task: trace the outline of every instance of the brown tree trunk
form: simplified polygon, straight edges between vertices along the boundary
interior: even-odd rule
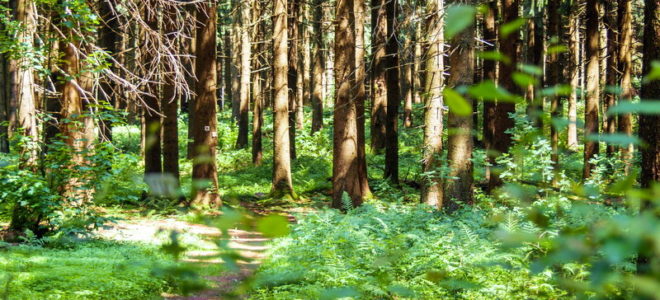
[[[586,82],[585,119],[585,128],[584,132],[585,136],[583,179],[590,178],[593,166],[590,161],[599,151],[599,146],[597,141],[587,139],[590,136],[599,133],[599,101],[600,97],[599,76],[600,71],[599,66],[600,43],[599,28],[599,12],[600,0],[587,0],[586,17],[586,37],[585,42],[587,62],[586,73]]]
[[[311,83],[312,87],[311,96],[312,110],[313,108],[312,119],[312,133],[319,131],[323,126],[323,75],[325,71],[325,49],[323,25],[323,0],[315,0],[314,5],[314,27],[313,50],[312,72]]]
[[[372,26],[372,57],[371,89],[372,104],[371,117],[371,143],[372,151],[380,154],[385,147],[386,132],[387,104],[386,63],[386,53],[387,31],[388,21],[386,12],[387,0],[372,0],[372,14],[371,18]]]
[[[548,18],[548,38],[553,39],[560,40],[560,32],[561,28],[560,15],[560,3],[556,1],[550,1],[547,6]],[[546,62],[547,74],[547,80],[548,86],[554,86],[560,84],[561,68],[559,57],[559,53],[555,52],[553,53],[548,53]],[[555,174],[559,175],[559,129],[551,123],[550,129],[551,133],[550,136],[552,152],[551,158],[555,172]],[[557,119],[561,116],[562,104],[560,95],[551,95],[550,111],[552,119]],[[557,176],[553,177],[553,183],[556,183]]]
[[[401,83],[400,83],[404,106],[403,124],[407,129],[413,126],[413,92],[414,88],[413,83],[414,46],[413,41],[409,38],[407,38],[402,49],[401,54],[403,58],[403,64],[400,68]]]
[[[252,138],[252,161],[254,165],[262,165],[263,155],[262,132],[263,123],[264,95],[262,85],[264,84],[262,80],[263,71],[253,72],[252,81],[252,91],[253,115]],[[263,60],[265,28],[263,22],[260,21],[261,14],[265,12],[262,8],[260,1],[253,1],[254,13],[251,18],[254,25],[254,37],[257,42],[254,46],[254,51],[253,70],[259,70],[267,64]]]
[[[9,127],[5,124],[9,122],[9,108],[10,100],[9,89],[10,83],[8,69],[9,62],[7,54],[0,54],[0,153],[9,153]]]
[[[240,76],[239,97],[238,134],[236,145],[236,149],[242,149],[248,147],[249,116],[250,94],[251,60],[250,21],[251,21],[250,12],[251,6],[249,1],[239,1],[239,9],[240,15],[238,19],[240,26],[240,37],[241,41],[240,48]]]
[[[233,98],[239,96],[234,94],[233,80],[232,77],[233,76],[232,71],[234,68],[232,65],[232,44],[231,33],[228,27],[223,30],[223,43],[225,46],[223,49],[224,52],[223,55],[224,70],[223,75],[225,90],[225,99],[229,99],[230,103],[232,103],[232,116],[234,115],[235,107],[234,109]]]
[[[36,170],[38,155],[38,148],[37,144],[39,135],[38,130],[36,105],[35,84],[34,71],[28,58],[22,57],[11,62],[13,65],[13,78],[12,80],[15,100],[17,104],[17,127],[19,133],[26,138],[20,150],[21,156],[21,167]],[[23,30],[19,31],[18,36],[18,42],[31,47],[34,43],[34,36],[36,32],[36,7],[34,2],[23,0],[17,0],[14,13],[15,19],[23,25]]]
[[[641,174],[640,181],[643,188],[650,188],[660,182],[660,115],[646,115],[640,115],[639,130],[640,138],[646,143],[646,147],[642,148]],[[644,16],[643,66],[643,74],[649,74],[652,69],[652,62],[660,57],[660,0],[650,0],[645,3]],[[646,247],[638,254],[637,263],[637,273],[643,276],[651,276],[655,270],[657,275],[657,269],[653,270],[653,266],[657,264],[657,255],[652,251],[653,247]],[[648,101],[651,99],[660,99],[660,80],[643,82],[640,97],[643,101]],[[643,206],[645,210],[651,210],[651,204]]]
[[[355,24],[354,23],[355,39],[355,71],[356,75],[355,100],[357,119],[358,157],[359,171],[358,178],[362,190],[361,194],[363,198],[370,197],[371,191],[368,182],[368,174],[366,158],[365,117],[366,88],[365,87],[366,81],[365,38],[364,40],[365,10],[366,6],[365,0],[354,0]]]
[[[288,16],[288,54],[288,72],[287,72],[289,95],[289,117],[290,153],[292,161],[296,159],[296,145],[297,111],[303,107],[298,107],[298,93],[302,91],[298,91],[298,51],[297,47],[298,27],[298,19],[297,17],[300,0],[288,0],[287,14]]]
[[[115,13],[115,3],[112,1],[101,0],[99,4],[99,11],[103,25],[99,30],[99,45],[103,48],[110,54],[113,59],[118,59],[117,54],[117,43],[121,41],[118,32],[120,29],[118,17]],[[110,80],[106,78],[102,82],[101,88],[98,94],[98,99],[106,102],[111,107],[115,107],[116,103],[116,97],[115,84]],[[99,138],[101,142],[112,142],[112,129],[113,125],[111,120],[101,119],[99,123]],[[109,60],[110,68],[111,72],[117,72],[114,60]]]
[[[288,53],[287,44],[288,40],[287,17],[287,0],[274,0],[273,5],[273,80],[274,97],[273,101],[274,111],[274,130],[273,145],[274,149],[273,154],[273,176],[271,196],[274,198],[295,198],[291,176],[291,163],[289,125],[289,104],[288,77]]]
[[[305,33],[304,12],[306,4],[306,1],[296,0],[296,32],[295,41],[291,41],[297,45],[295,45],[297,58],[297,66],[296,73],[297,71],[296,82],[296,103],[295,120],[296,118],[295,126],[297,130],[302,130],[304,125],[304,96],[305,92],[304,87],[304,80],[306,71],[304,63],[304,53],[307,51],[299,51],[305,49],[304,38]]]
[[[443,27],[444,0],[427,0],[427,23],[426,36],[428,40],[428,49],[426,53],[426,80],[424,92],[426,107],[425,116],[423,160],[422,171],[426,173],[433,173],[429,178],[423,178],[421,197],[422,202],[440,209],[443,205],[443,182],[441,176],[436,174],[441,166],[442,144],[443,122],[443,100],[442,91],[444,82],[443,77],[444,62],[442,56],[444,52]]]
[[[544,39],[544,15],[543,11],[536,11],[534,17],[528,20],[528,33],[526,42],[527,44],[527,55],[526,62],[543,69],[543,54],[544,47],[543,43]],[[528,105],[527,108],[527,115],[529,120],[531,120],[536,127],[542,130],[543,126],[541,116],[543,112],[542,102],[541,98],[537,99],[536,87],[530,84],[526,87],[525,96]],[[548,12],[551,14],[549,6],[554,4],[552,2],[548,2]]]
[[[192,28],[189,33],[190,35],[190,39],[185,39],[184,48],[183,52],[190,56],[186,63],[187,66],[186,71],[187,72],[186,80],[189,87],[192,91],[196,91],[197,79],[196,81],[194,66],[195,66],[196,42],[196,29]],[[195,97],[192,93],[184,96],[187,98],[185,99],[186,107],[188,114],[188,123],[187,138],[189,142],[187,144],[187,159],[193,160],[193,129],[194,117],[193,110],[191,109],[194,104]],[[196,18],[196,7],[192,5],[187,7],[188,12],[192,18]],[[226,46],[227,56],[229,55],[229,46]],[[229,94],[231,94],[231,89],[228,88]],[[225,36],[229,36],[228,35],[225,30]],[[227,74],[230,71],[227,68]],[[226,64],[227,66],[229,69],[229,64]]]
[[[396,32],[396,24],[398,16],[398,0],[390,0],[386,2],[387,26],[386,57],[385,60],[387,93],[386,132],[385,144],[386,148],[385,168],[385,172],[384,176],[394,183],[398,183],[399,164],[398,149],[399,151],[398,138],[398,112],[401,100],[399,80],[399,50]]]
[[[473,190],[472,153],[473,149],[472,136],[473,125],[471,115],[464,116],[456,115],[450,107],[447,124],[449,131],[447,144],[448,152],[448,166],[450,170],[445,185],[444,201],[447,211],[453,211],[460,207],[459,202],[470,206],[473,202],[472,198]],[[449,57],[450,73],[447,84],[450,87],[469,86],[473,84],[474,74],[474,26],[466,29],[450,41],[453,48]],[[472,4],[472,0],[466,0],[460,2],[468,5]]]
[[[158,88],[157,84],[153,82],[146,83],[146,91],[147,95],[144,96],[144,103],[147,107],[143,107],[143,116],[144,124],[143,128],[144,144],[144,152],[145,174],[156,173],[162,173],[162,163],[161,128],[162,124],[161,117],[161,105],[159,97]],[[158,16],[154,15],[152,10],[146,8],[144,18],[151,31],[158,31]],[[143,55],[142,63],[148,65],[147,70],[153,70],[158,68],[154,59],[154,54],[148,52]]]
[[[198,80],[197,89],[197,97],[192,108],[194,116],[193,131],[193,149],[194,153],[192,177],[193,182],[192,197],[192,205],[215,206],[221,205],[218,189],[218,176],[216,164],[217,130],[215,90],[217,86],[216,53],[216,1],[198,3],[197,21],[196,58],[195,72]]]
[[[344,202],[344,193],[350,198],[351,206],[356,207],[361,205],[364,199],[362,184],[360,180],[360,165],[357,114],[358,109],[354,92],[357,84],[355,70],[355,50],[356,46],[355,27],[355,2],[351,0],[341,0],[336,3],[335,56],[335,83],[337,88],[335,100],[333,150],[333,208],[343,209],[347,208]]]
[[[633,64],[632,60],[633,48],[633,29],[632,24],[633,20],[632,11],[632,0],[619,1],[618,14],[618,30],[619,34],[618,49],[618,72],[620,72],[620,80],[619,84],[622,92],[620,96],[620,101],[629,101],[633,98],[634,94],[632,83]],[[619,116],[618,129],[619,132],[629,135],[633,135],[632,114],[624,114]],[[627,147],[621,147],[622,156],[626,163],[626,171],[629,171],[631,166],[634,147],[632,144]]]
[[[495,125],[493,139],[493,148],[497,156],[507,153],[512,143],[511,135],[505,132],[514,127],[514,121],[508,115],[515,112],[515,104],[510,102],[496,101],[494,114],[495,120]],[[519,90],[512,79],[512,76],[517,66],[518,56],[517,48],[519,36],[518,31],[514,31],[505,36],[500,36],[500,52],[511,60],[510,62],[500,64],[498,80],[500,86],[510,92],[515,94]],[[503,24],[508,24],[518,18],[519,0],[502,0],[502,18]],[[496,174],[491,174],[489,182],[489,191],[502,185],[502,181],[499,176],[499,170],[494,170]]]
[[[164,116],[163,120],[161,136],[163,145],[163,171],[174,176],[178,182],[180,177],[179,158],[178,112],[180,98],[176,91],[176,87],[171,74],[173,73],[169,64],[167,64],[162,68],[168,71],[164,79],[162,108],[162,112]],[[173,25],[176,23],[173,21],[164,21],[166,36],[170,37],[177,29]],[[168,18],[176,18],[176,14],[177,7],[172,4],[168,4],[164,15]],[[168,38],[169,45],[173,48],[177,48],[177,44],[175,38]]]
[[[230,49],[230,58],[231,62],[230,67],[230,71],[231,77],[230,77],[232,93],[232,118],[238,122],[240,117],[240,83],[241,75],[240,77],[241,55],[240,57],[241,49],[241,31],[240,12],[241,0],[231,0],[231,5],[232,9],[231,16],[231,23]]]
[[[569,49],[570,61],[569,65],[570,83],[572,91],[568,100],[568,117],[569,123],[567,129],[567,147],[572,150],[576,150],[578,145],[577,124],[577,102],[579,93],[578,89],[580,85],[580,48],[580,17],[578,4],[576,2],[571,8],[571,12],[569,18]]]
[[[483,104],[483,141],[486,152],[488,162],[492,165],[495,157],[494,152],[494,139],[496,122],[495,115],[495,102],[489,101],[485,101]],[[494,0],[488,1],[488,11],[484,16],[483,32],[484,40],[488,42],[485,47],[485,51],[495,51],[497,42],[496,22],[495,21],[497,14],[497,2]],[[483,66],[484,80],[489,80],[493,82],[497,81],[497,62],[494,60],[484,59]],[[486,181],[490,182],[491,172],[491,167],[486,165]]]
[[[618,83],[618,39],[617,10],[614,5],[614,1],[605,1],[605,12],[604,14],[606,34],[606,77],[605,86],[615,87]],[[609,116],[604,113],[605,125],[603,129],[604,133],[613,134],[617,131],[617,121],[615,116]],[[606,91],[604,97],[604,106],[603,111],[606,112],[612,107],[616,106],[616,93],[612,91]],[[607,145],[607,156],[615,154],[616,149],[615,145]]]

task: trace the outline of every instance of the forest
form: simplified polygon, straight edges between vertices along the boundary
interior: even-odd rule
[[[660,0],[0,0],[0,299],[605,299],[660,299]]]

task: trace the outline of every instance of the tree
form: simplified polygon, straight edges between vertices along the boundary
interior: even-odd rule
[[[300,0],[288,0],[287,14],[288,18],[287,28],[288,32],[288,72],[287,72],[289,95],[289,122],[290,148],[291,146],[290,154],[292,160],[296,159],[296,140],[297,118],[297,111],[303,107],[298,107],[298,93],[303,92],[298,89],[298,44],[297,40],[299,27],[298,24],[298,17]]]
[[[660,183],[660,115],[656,114],[654,115],[642,114],[639,121],[639,133],[640,137],[647,145],[642,149],[641,172],[640,182],[643,188],[649,188]],[[644,30],[643,53],[643,74],[650,74],[653,68],[657,68],[657,60],[660,56],[660,0],[651,0],[646,2],[644,10]],[[657,260],[657,256],[652,251],[653,247],[648,247],[638,254],[637,263],[637,274],[646,275],[652,274],[654,265],[652,260]],[[643,81],[640,97],[643,101],[660,100],[660,80],[656,79],[652,80],[647,79]],[[644,209],[650,211],[650,205],[645,205]]]
[[[396,25],[399,9],[397,0],[391,0],[386,2],[387,28],[386,53],[385,64],[386,72],[387,98],[386,121],[386,132],[385,143],[386,149],[385,168],[385,172],[384,176],[394,183],[398,183],[399,163],[399,158],[398,153],[399,149],[398,140],[398,125],[399,107],[401,101],[399,67],[399,49],[396,30]]]
[[[323,25],[323,0],[315,0],[314,4],[313,13],[314,18],[313,27],[314,33],[312,53],[313,53],[311,84],[312,89],[311,94],[311,100],[313,112],[312,115],[312,133],[319,131],[323,126],[323,75],[325,71],[325,49]]]
[[[236,146],[237,149],[242,149],[248,146],[249,109],[250,101],[251,56],[250,25],[251,21],[250,12],[251,8],[250,1],[239,1],[240,8],[239,10],[240,14],[238,21],[240,24],[240,36],[241,40],[240,53],[240,72],[239,101],[239,106],[238,125],[239,131]]]
[[[472,160],[473,144],[472,133],[473,127],[471,114],[464,115],[458,114],[450,107],[448,115],[447,125],[449,131],[447,144],[448,152],[448,166],[449,170],[448,179],[445,183],[444,203],[447,210],[452,211],[459,207],[458,203],[472,204],[473,184],[473,172]],[[452,88],[472,85],[474,77],[474,27],[469,27],[454,37],[451,41],[452,48],[449,57],[450,74],[447,81],[447,86]],[[471,4],[472,0],[467,0],[458,3]]]
[[[558,1],[550,1],[547,6],[548,16],[548,28],[547,32],[550,39],[554,39],[559,40],[560,36],[561,23],[560,16],[560,6]],[[548,52],[546,65],[547,71],[547,82],[549,86],[555,86],[560,84],[561,69],[562,69],[558,51],[554,51],[549,53]],[[550,125],[551,137],[550,136],[552,152],[551,157],[555,171],[559,172],[559,131],[557,127],[558,126]],[[562,106],[561,97],[556,94],[551,95],[551,106],[550,111],[552,119],[558,119],[561,115]],[[552,180],[556,180],[556,175]]]
[[[494,112],[494,127],[492,144],[497,156],[507,153],[512,143],[511,137],[506,131],[514,127],[514,123],[508,114],[515,113],[515,103],[499,100],[495,103]],[[518,53],[517,49],[518,43],[518,30],[508,33],[500,32],[500,52],[509,59],[508,61],[500,64],[498,82],[501,87],[512,93],[518,92],[518,88],[512,78],[512,76],[517,66],[518,58]],[[503,24],[509,24],[518,18],[519,0],[501,0],[502,20]],[[497,173],[491,175],[489,181],[489,191],[502,185],[502,181]]]
[[[576,150],[578,144],[577,121],[577,102],[579,93],[578,89],[580,84],[580,55],[581,51],[580,42],[580,15],[578,7],[579,2],[575,1],[571,7],[571,11],[569,17],[569,49],[570,61],[568,65],[569,70],[570,84],[572,91],[568,99],[568,119],[569,123],[567,129],[567,147],[572,150]]]
[[[109,53],[110,57],[108,62],[110,65],[109,69],[113,72],[117,71],[115,61],[117,58],[117,44],[121,38],[117,31],[119,27],[120,29],[118,16],[114,14],[116,7],[116,3],[112,0],[99,0],[99,12],[103,25],[99,30],[99,45]],[[116,83],[105,77],[97,97],[98,99],[103,100],[111,107],[115,107],[117,98]],[[106,142],[112,141],[112,131],[113,125],[111,121],[102,119],[99,123],[99,137],[101,141]]]
[[[618,50],[617,71],[620,75],[619,85],[621,89],[620,99],[620,103],[626,103],[623,101],[631,101],[634,95],[634,90],[632,85],[633,65],[632,59],[633,49],[633,31],[632,0],[619,1],[618,8]],[[632,114],[624,114],[619,116],[618,123],[618,131],[626,134],[630,136],[633,134]],[[633,144],[626,147],[622,147],[621,150],[623,158],[626,162],[626,170],[629,170],[632,159]]]
[[[363,198],[371,196],[371,191],[368,182],[368,174],[366,158],[365,118],[366,87],[365,86],[366,82],[365,39],[364,40],[365,11],[366,5],[365,0],[354,0],[354,5],[355,21],[354,25],[355,37],[355,74],[356,78],[355,95],[356,114],[358,151],[358,161],[359,167],[358,178],[361,188],[361,194]]]
[[[161,114],[161,102],[159,98],[158,86],[154,79],[145,84],[144,106],[142,108],[144,151],[145,174],[156,173],[162,173],[162,152],[161,129],[162,125]],[[151,33],[155,33],[159,31],[158,18],[154,9],[144,8],[144,19]],[[158,68],[156,54],[151,51],[145,51],[143,59],[143,63],[147,65],[146,69],[152,72]],[[157,47],[154,37],[145,39],[152,49]]]
[[[483,141],[488,161],[492,166],[495,157],[494,152],[494,137],[496,128],[495,109],[495,103],[491,101],[487,101],[483,103]],[[495,51],[497,42],[496,20],[497,8],[497,2],[494,0],[488,2],[488,9],[483,18],[483,36],[486,42],[485,51]],[[489,80],[493,82],[497,81],[497,61],[484,58],[483,65],[484,80]],[[491,169],[488,165],[486,168],[486,180],[490,182],[491,173]]]
[[[35,90],[34,89],[35,79],[29,56],[19,55],[19,58],[11,61],[12,73],[12,97],[16,98],[17,106],[17,110],[18,132],[27,139],[20,150],[21,154],[21,166],[25,168],[36,170],[38,155],[38,131]],[[35,3],[25,0],[15,0],[14,18],[23,25],[18,34],[18,42],[24,47],[26,47],[25,51],[33,51],[37,22],[36,18]]]
[[[619,36],[617,20],[617,10],[614,1],[605,1],[604,17],[606,61],[605,60],[606,75],[605,86],[613,87],[617,85],[618,73],[618,36]],[[614,134],[617,130],[617,121],[616,116],[609,116],[603,113],[603,132],[607,134]],[[605,112],[616,105],[617,97],[616,92],[605,89],[603,103],[603,111]],[[609,144],[606,148],[608,155],[613,155],[616,149],[615,145]]]
[[[263,117],[264,103],[264,94],[262,90],[263,72],[253,72],[252,81],[252,89],[253,115],[252,138],[252,162],[256,165],[261,165],[263,160],[262,129],[264,121]],[[262,4],[258,1],[253,1],[253,5],[255,12],[252,16],[252,22],[256,24],[254,31],[255,40],[260,41],[254,46],[256,58],[253,61],[253,69],[258,70],[267,64],[264,58],[264,43],[262,41],[265,34],[264,24],[260,19],[263,12]]]
[[[437,208],[442,208],[443,202],[443,187],[441,175],[437,174],[440,170],[442,149],[443,117],[443,95],[442,97],[444,63],[442,55],[444,49],[443,24],[442,16],[444,12],[444,0],[428,0],[426,9],[427,16],[426,30],[428,42],[428,48],[426,54],[426,78],[424,94],[426,107],[425,116],[423,162],[422,169],[423,173],[429,174],[422,184],[421,196],[422,202]]]
[[[599,76],[600,71],[599,58],[600,48],[599,25],[599,12],[600,0],[587,0],[586,13],[586,36],[585,43],[587,61],[586,72],[586,80],[585,121],[585,127],[584,132],[585,136],[584,157],[583,178],[586,179],[591,176],[591,172],[594,167],[590,161],[599,151],[599,147],[598,142],[594,141],[591,136],[599,133],[599,101],[600,97]]]
[[[386,62],[386,47],[388,30],[387,9],[387,0],[372,0],[372,14],[371,18],[372,40],[371,44],[372,46],[371,87],[372,108],[371,113],[371,144],[372,150],[376,153],[381,152],[385,147],[386,129],[387,109],[387,105]]]
[[[335,80],[337,89],[335,99],[333,150],[333,198],[332,207],[341,209],[345,207],[344,194],[348,195],[353,207],[361,205],[365,197],[363,188],[364,184],[361,177],[361,167],[359,151],[358,113],[357,100],[354,94],[358,83],[356,79],[355,56],[356,41],[355,30],[355,8],[356,2],[352,0],[341,0],[336,3],[335,56]]]
[[[287,42],[288,38],[287,19],[287,0],[275,0],[273,4],[273,86],[274,94],[273,103],[274,107],[273,112],[274,128],[273,145],[274,149],[273,154],[273,175],[271,196],[274,198],[295,197],[291,176],[291,163],[289,125],[289,95],[287,87],[288,81],[288,55]]]
[[[9,127],[5,124],[9,122],[9,110],[10,98],[8,86],[9,86],[9,75],[8,70],[9,60],[7,54],[0,54],[0,82],[3,82],[0,87],[0,153],[9,153]]]
[[[177,86],[174,80],[173,67],[167,62],[163,67],[166,72],[164,80],[165,83],[162,89],[163,93],[162,110],[163,115],[162,130],[161,134],[163,146],[162,152],[163,156],[163,172],[173,175],[178,183],[180,177],[179,158],[178,112],[180,98],[176,90]],[[172,49],[177,49],[176,41],[173,37],[177,29],[175,26],[178,15],[176,4],[166,4],[163,21],[164,25],[163,29],[166,33],[166,41]]]
[[[198,3],[197,21],[196,58],[195,72],[198,80],[197,87],[197,97],[194,102],[192,110],[194,115],[193,132],[193,167],[192,176],[193,182],[192,203],[196,205],[209,206],[217,206],[221,204],[218,192],[218,177],[216,163],[217,130],[215,90],[217,85],[216,52],[216,2],[212,1]]]

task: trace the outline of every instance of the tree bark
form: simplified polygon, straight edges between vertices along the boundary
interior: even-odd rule
[[[357,115],[357,103],[354,93],[357,84],[355,71],[355,50],[356,46],[355,27],[355,2],[351,0],[341,0],[336,2],[335,56],[335,83],[337,88],[335,100],[333,150],[333,197],[332,208],[346,209],[346,203],[344,203],[344,194],[348,195],[352,207],[360,206],[364,199],[362,184],[360,180],[360,166]]]
[[[312,133],[316,132],[322,129],[323,125],[323,75],[325,71],[325,49],[323,25],[323,0],[315,0],[314,5],[314,27],[313,50],[312,72],[311,83],[312,87],[311,96],[312,110],[313,108],[312,119]]]
[[[302,108],[298,106],[298,93],[302,91],[298,91],[298,51],[297,47],[298,27],[298,21],[297,17],[300,0],[288,0],[287,14],[288,18],[287,28],[288,32],[288,69],[287,73],[289,94],[289,119],[290,151],[291,159],[295,160],[297,156],[296,149],[297,110]]]
[[[450,170],[445,185],[444,201],[447,211],[454,211],[460,207],[460,203],[468,205],[472,205],[473,181],[472,153],[473,149],[472,136],[473,124],[471,115],[463,116],[456,115],[450,108],[447,121],[449,132],[447,145],[448,151],[448,166]],[[451,44],[453,48],[450,53],[449,60],[450,70],[447,85],[452,88],[472,85],[474,77],[474,27],[469,27],[452,39]],[[459,3],[471,5],[473,0],[466,0]],[[472,102],[467,97],[467,101]]]
[[[287,0],[274,0],[273,5],[273,80],[274,97],[273,102],[274,107],[273,114],[274,126],[273,149],[273,176],[271,196],[274,198],[295,198],[291,175],[291,153],[289,129],[289,104],[288,77],[288,53],[287,44],[288,40],[287,17]]]
[[[632,0],[619,1],[618,14],[618,30],[619,34],[618,47],[618,67],[617,71],[620,72],[620,79],[619,84],[622,92],[620,96],[620,101],[631,101],[634,96],[634,90],[632,85],[633,65],[632,59],[633,49],[633,31]],[[632,115],[630,114],[618,115],[618,131],[630,136],[633,134]],[[633,158],[634,147],[632,144],[627,147],[621,147],[622,157],[626,163],[626,173],[630,170]]]
[[[425,116],[423,164],[421,170],[429,176],[423,179],[421,197],[422,202],[439,209],[443,207],[443,178],[438,173],[441,166],[443,122],[443,100],[442,91],[444,83],[443,76],[444,63],[443,58],[444,40],[443,21],[442,16],[444,12],[444,0],[428,0],[427,5],[427,27],[428,49],[426,53],[426,80],[424,93],[426,107]]]
[[[232,118],[238,122],[240,117],[240,78],[241,80],[240,72],[241,60],[240,51],[241,39],[240,12],[241,0],[231,0],[231,5],[232,9],[231,16],[231,31],[229,47],[230,47],[230,70],[231,78],[230,76],[232,95]]]
[[[398,150],[399,152],[398,137],[398,122],[399,108],[401,100],[399,80],[399,50],[396,31],[396,24],[398,16],[398,0],[390,0],[386,2],[387,26],[386,57],[385,59],[387,99],[386,122],[385,126],[386,130],[385,144],[386,148],[385,169],[385,178],[389,178],[393,183],[398,183],[399,164]]]
[[[192,177],[193,182],[192,197],[192,204],[195,205],[216,207],[222,204],[218,193],[218,176],[216,164],[217,130],[215,91],[217,86],[216,53],[216,1],[199,3],[197,15],[196,63],[195,70],[198,81],[197,88],[197,96],[193,106],[194,121],[193,126],[193,149],[194,153]]]
[[[250,12],[251,6],[249,1],[239,1],[239,9],[240,15],[238,19],[240,26],[241,49],[240,54],[240,76],[239,97],[238,134],[236,145],[236,149],[242,149],[248,146],[250,92],[251,62],[250,20],[251,22]]]
[[[650,188],[660,182],[660,115],[645,115],[640,115],[639,130],[640,137],[647,145],[642,149],[641,174],[640,181],[643,188]],[[649,74],[652,69],[652,62],[660,57],[660,0],[650,0],[645,3],[644,14],[643,68],[643,74]],[[652,252],[653,247],[647,247],[638,253],[637,264],[637,273],[643,276],[649,276],[658,270],[653,270],[654,263],[653,260],[657,260],[657,254]],[[644,101],[650,101],[650,99],[660,99],[660,80],[643,82],[640,97]],[[652,209],[649,203],[642,208],[649,211]]]
[[[360,185],[362,198],[370,197],[371,191],[368,182],[368,174],[366,158],[366,154],[365,119],[366,88],[365,87],[366,81],[365,38],[364,40],[365,11],[366,5],[365,0],[354,0],[355,24],[354,22],[355,40],[355,71],[356,75],[355,100],[357,118],[358,158],[359,169],[358,178]]]
[[[387,29],[388,24],[386,7],[388,0],[372,0],[372,15],[371,19],[372,25],[372,64],[371,85],[372,108],[371,113],[371,144],[372,150],[376,153],[381,153],[385,147],[386,131],[387,107],[386,61],[386,55]]]
[[[550,1],[547,6],[548,16],[548,38],[553,39],[560,40],[560,32],[561,28],[560,15],[560,3],[556,1]],[[559,53],[556,52],[552,53],[548,53],[546,62],[548,86],[555,86],[560,84],[561,69],[562,69],[559,57]],[[555,183],[559,174],[559,129],[551,122],[550,130],[551,132],[550,136],[552,152],[551,158],[556,176],[553,177],[553,183]],[[551,95],[551,104],[550,111],[552,119],[558,119],[561,115],[562,106],[561,97],[558,95]]]
[[[483,141],[486,152],[488,163],[494,165],[494,137],[496,128],[495,109],[495,102],[489,101],[483,101]],[[489,44],[486,44],[485,51],[495,51],[497,48],[497,32],[495,19],[497,15],[497,2],[494,0],[488,1],[488,11],[484,16],[483,32],[484,38]],[[483,64],[484,80],[497,81],[497,62],[494,60],[484,59]],[[491,172],[491,167],[486,165],[486,181],[490,182]]]
[[[26,138],[20,150],[21,156],[21,167],[24,168],[35,170],[38,162],[38,148],[37,144],[39,135],[38,130],[36,105],[35,84],[34,71],[28,58],[21,55],[19,59],[12,61],[13,67],[13,85],[14,95],[17,105],[17,127],[19,133]],[[17,0],[14,13],[15,19],[23,25],[23,30],[19,31],[18,36],[18,42],[30,47],[34,45],[34,36],[36,32],[36,8],[33,2],[25,0]]]
[[[10,83],[8,69],[9,62],[7,54],[0,54],[0,125],[0,153],[9,153],[9,127],[5,124],[9,122],[9,105],[10,101],[9,92],[9,87]]]
[[[304,53],[307,51],[299,51],[304,49],[304,39],[305,31],[304,14],[306,3],[306,1],[296,0],[296,35],[293,42],[295,45],[297,58],[296,81],[296,105],[295,118],[296,130],[302,130],[304,125],[304,98],[305,94],[304,85],[306,71],[304,61],[305,57]]]
[[[100,4],[99,12],[103,25],[99,30],[99,43],[102,48],[106,50],[113,59],[108,61],[111,72],[117,72],[114,60],[117,60],[117,44],[121,38],[118,33],[120,29],[118,16],[114,14],[115,2],[111,0],[100,0]],[[115,85],[110,79],[104,78],[97,98],[106,102],[111,107],[115,107],[116,103],[116,89]],[[110,120],[101,119],[99,123],[99,138],[101,142],[112,142],[112,131],[113,125]]]
[[[264,84],[262,79],[263,71],[257,71],[252,74],[252,92],[253,114],[252,137],[252,160],[253,164],[258,166],[262,164],[263,156],[262,129],[263,125],[264,95],[262,85]],[[265,28],[263,22],[260,20],[261,14],[265,12],[260,1],[254,1],[253,5],[255,13],[252,16],[252,21],[254,25],[254,37],[257,42],[254,46],[254,50],[253,70],[259,70],[267,64],[263,60]]]
[[[162,173],[162,159],[161,130],[162,124],[161,115],[161,103],[158,91],[158,85],[153,81],[146,84],[145,89],[146,94],[143,99],[146,106],[142,108],[144,124],[143,128],[144,142],[144,152],[145,174],[156,173]],[[158,16],[154,15],[152,10],[146,8],[144,18],[151,31],[158,31]],[[147,70],[154,70],[158,68],[154,59],[155,54],[147,52],[143,56],[142,64],[147,65]]]
[[[179,155],[178,115],[180,96],[176,92],[176,86],[171,74],[173,73],[169,64],[162,66],[165,71],[163,90],[162,112],[164,116],[163,120],[161,136],[163,144],[163,171],[174,176],[178,183],[180,178]],[[170,36],[178,29],[174,27],[175,22],[173,21],[164,21],[165,26],[164,30],[168,38],[167,41],[172,48],[177,48],[177,44],[175,39]],[[176,18],[177,14],[176,12],[177,8],[174,4],[168,4],[164,16],[168,18]]]
[[[614,1],[605,1],[605,11],[604,13],[606,37],[606,77],[605,86],[614,87],[618,84],[618,39],[619,34],[617,20],[617,10],[614,4]],[[616,116],[609,116],[604,113],[605,124],[603,131],[608,134],[613,134],[617,132],[617,121]],[[617,96],[615,92],[606,90],[604,96],[604,106],[603,111],[606,112],[612,107],[616,106]],[[608,145],[606,150],[608,155],[614,155],[616,149],[615,145]]]
[[[515,112],[515,104],[510,102],[496,101],[494,110],[495,124],[493,139],[493,147],[496,157],[507,153],[512,143],[511,135],[505,132],[514,127],[514,121],[508,115]],[[500,36],[500,52],[511,60],[510,62],[500,64],[498,80],[500,86],[512,93],[516,94],[519,89],[512,79],[512,76],[517,66],[518,58],[518,54],[517,47],[519,38],[517,30],[505,36]],[[503,24],[508,24],[518,18],[519,0],[502,0],[502,18]],[[498,174],[500,170],[496,169],[493,175],[491,174],[489,182],[489,190],[499,187],[503,183]]]
[[[569,65],[570,83],[572,91],[568,100],[568,117],[569,123],[567,129],[567,147],[575,152],[578,146],[577,121],[577,102],[579,94],[578,89],[580,86],[580,48],[580,20],[579,7],[576,2],[571,8],[571,12],[569,18],[569,49],[570,61]]]
[[[586,15],[586,37],[585,42],[587,62],[586,71],[586,82],[585,119],[585,128],[584,132],[585,136],[583,179],[590,178],[593,167],[590,161],[599,151],[599,147],[598,142],[588,139],[589,135],[599,134],[599,101],[600,97],[599,76],[600,71],[599,66],[600,43],[599,28],[599,12],[600,0],[587,0]]]

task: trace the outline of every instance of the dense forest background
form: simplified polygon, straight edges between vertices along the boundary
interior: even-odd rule
[[[203,298],[242,296],[259,299],[381,298],[530,299],[591,298],[660,299],[660,0],[331,0],[195,0],[1,0],[0,11],[0,295],[6,299],[140,299],[195,294]]]

